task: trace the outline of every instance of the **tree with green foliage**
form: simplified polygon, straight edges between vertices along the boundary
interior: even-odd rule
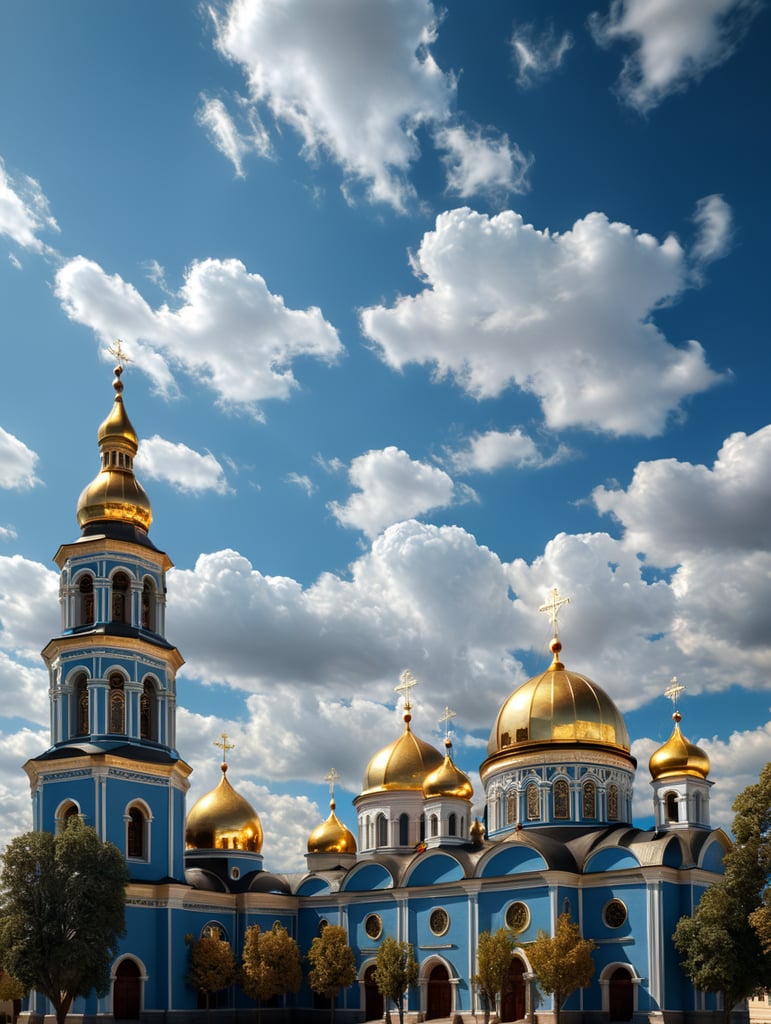
[[[378,950],[374,978],[377,988],[387,1002],[391,1000],[398,1008],[400,1024],[403,1024],[403,997],[409,987],[418,981],[418,966],[415,960],[412,943],[399,941],[391,937],[386,937]]]
[[[285,993],[298,991],[302,981],[301,956],[297,943],[277,921],[271,930],[263,932],[257,924],[246,928],[240,978],[241,987],[248,996],[258,1002],[258,1020],[261,1021],[262,1003]]]
[[[514,935],[508,928],[500,928],[494,933],[486,931],[479,934],[477,950],[477,973],[472,976],[471,982],[480,992],[483,998],[485,1014],[485,1024],[488,1024],[491,1011],[495,1010],[499,999],[507,992],[510,982],[510,970],[514,944]]]
[[[728,1021],[733,1007],[759,987],[771,985],[771,933],[765,931],[767,920],[768,880],[771,869],[771,764],[766,764],[758,783],[748,787],[735,799],[733,829],[735,844],[725,853],[723,878],[704,892],[692,916],[681,918],[674,933],[675,948],[684,956],[682,968],[698,989],[718,993],[722,996],[724,1020]]]
[[[342,926],[328,925],[319,936],[313,939],[308,955],[311,966],[309,981],[312,990],[327,997],[330,1001],[330,1021],[334,1022],[334,1011],[335,1001],[340,990],[352,984],[356,979],[356,966],[354,953],[348,943],[346,930]]]
[[[0,1002],[10,1002],[14,1005],[14,1009],[11,1020],[16,1020],[16,1011],[15,1004],[26,996],[27,991],[24,985],[4,971],[0,973]]]
[[[540,987],[545,994],[553,996],[556,1024],[560,1022],[561,1010],[569,996],[578,989],[588,987],[595,970],[592,952],[597,946],[593,941],[583,938],[578,925],[571,920],[568,912],[560,915],[557,921],[555,935],[551,937],[541,930],[537,931],[536,939],[525,946],[527,954]]]
[[[125,889],[130,877],[123,856],[114,844],[102,842],[93,828],[86,826],[78,816],[72,816],[60,833],[30,832],[13,839],[2,855],[0,879],[0,964],[27,990],[34,989],[46,996],[53,1006],[58,1024],[63,1024],[74,998],[88,996],[92,991],[102,998],[110,991],[112,962],[117,954],[119,939],[125,932]]]
[[[204,995],[206,1003],[207,1017],[211,1011],[211,996],[228,988],[236,979],[236,963],[234,954],[229,942],[222,938],[218,931],[213,930],[190,943],[190,960],[186,978],[188,985],[196,991]]]

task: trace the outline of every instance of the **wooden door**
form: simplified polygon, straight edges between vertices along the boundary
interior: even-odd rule
[[[139,1020],[140,1012],[140,991],[141,981],[139,968],[135,961],[126,958],[118,965],[115,978],[113,992],[113,1016],[116,1021]]]
[[[512,958],[509,973],[509,984],[507,990],[502,994],[500,1020],[504,1022],[521,1020],[525,1018],[526,1008],[526,987],[524,978],[525,964],[518,956]]]
[[[444,965],[438,964],[432,969],[428,979],[427,988],[427,1001],[426,1020],[450,1017],[452,999],[448,971]]]
[[[623,967],[619,967],[614,971],[609,980],[609,1021],[631,1021],[634,1010],[634,999],[632,981],[629,971]]]
[[[364,977],[365,1001],[365,1021],[383,1020],[384,1015],[384,1001],[383,996],[378,989],[374,977],[376,966],[373,964],[366,969]]]

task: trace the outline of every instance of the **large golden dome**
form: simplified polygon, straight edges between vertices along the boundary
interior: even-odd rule
[[[508,697],[501,708],[491,731],[488,747],[488,757],[506,750],[523,749],[550,744],[602,745],[629,753],[630,743],[624,719],[613,701],[596,683],[581,674],[567,670],[558,657],[562,645],[556,636],[550,644],[555,659],[546,671],[524,683]]]
[[[470,800],[473,795],[473,787],[466,774],[455,765],[451,756],[451,743],[448,738],[445,742],[446,752],[442,765],[427,774],[423,783],[423,791],[426,798],[437,797],[455,797]]]
[[[355,854],[357,849],[355,838],[348,828],[338,819],[335,813],[335,802],[333,798],[330,802],[330,814],[327,819],[313,830],[309,837],[307,845],[308,853],[324,853]]]
[[[443,764],[443,756],[436,748],[414,735],[410,728],[411,716],[407,710],[404,715],[405,730],[399,738],[378,752],[370,761],[364,773],[363,786],[363,794],[381,791],[404,790],[422,790],[425,777]]]
[[[106,520],[136,526],[147,532],[152,522],[152,509],[148,496],[134,476],[133,463],[138,447],[137,435],[125,410],[122,397],[123,385],[121,379],[123,367],[119,364],[115,369],[114,387],[116,395],[111,411],[98,429],[98,439],[101,455],[101,471],[93,481],[85,487],[78,500],[77,517],[81,529],[91,523]]]
[[[687,740],[680,731],[681,714],[675,710],[673,717],[675,723],[673,731],[667,742],[655,751],[649,760],[649,770],[654,781],[671,776],[684,775],[706,779],[711,767],[708,756],[701,748]]]
[[[259,816],[250,803],[233,789],[226,777],[227,764],[222,763],[222,777],[217,787],[200,798],[194,805],[186,818],[185,843],[187,849],[227,849],[261,853],[263,841],[263,831]]]

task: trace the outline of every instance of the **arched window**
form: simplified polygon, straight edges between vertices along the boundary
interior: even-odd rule
[[[554,783],[553,792],[553,814],[555,819],[569,819],[569,787],[567,781],[560,779]]]
[[[402,813],[399,818],[399,845],[404,846],[408,845],[408,833],[409,819],[407,813]]]
[[[384,847],[388,845],[387,822],[385,815],[379,814],[376,820],[377,846]]]
[[[589,780],[584,783],[582,790],[582,814],[584,818],[591,819],[595,818],[597,814],[597,793],[595,781]]]
[[[156,593],[154,584],[151,580],[145,579],[143,584],[142,599],[142,628],[155,632],[156,630]]]
[[[93,577],[87,573],[80,577],[79,586],[79,611],[77,625],[87,625],[94,622],[94,596]]]
[[[419,839],[422,843],[426,837],[426,828],[425,815],[422,813],[419,820]]]
[[[608,788],[608,820],[613,821],[618,820],[619,814],[619,801],[618,786],[612,783]]]
[[[123,677],[118,673],[113,673],[110,677],[109,683],[110,687],[109,696],[109,733],[125,733],[126,729],[125,722],[125,698]]]
[[[448,834],[455,837],[457,828],[457,821],[455,813],[450,813],[448,820]]]
[[[128,809],[127,820],[126,852],[127,858],[138,859],[147,859],[147,819],[145,813],[137,806],[133,806]]]
[[[130,585],[128,576],[123,572],[117,572],[112,579],[112,622],[126,623],[130,622],[130,603],[129,599],[130,593],[129,589]]]
[[[538,820],[540,817],[539,796],[538,787],[534,782],[527,786],[526,793],[527,816],[528,820]]]
[[[157,705],[156,690],[152,681],[145,680],[142,694],[140,696],[140,738],[157,741]]]
[[[74,692],[75,708],[75,735],[88,735],[90,731],[88,680],[84,672],[78,675],[75,684]]]
[[[516,822],[517,818],[517,793],[509,793],[506,798],[506,820],[507,824],[512,824]]]
[[[678,807],[678,802],[677,793],[671,792],[666,795],[665,801],[666,815],[667,822],[676,822],[679,820]]]
[[[432,814],[429,819],[430,835],[432,837],[436,837],[438,834],[438,819],[436,815]]]
[[[56,815],[57,823],[57,830],[60,832],[65,829],[73,817],[78,816],[80,812],[78,806],[74,802],[70,801],[63,806]]]

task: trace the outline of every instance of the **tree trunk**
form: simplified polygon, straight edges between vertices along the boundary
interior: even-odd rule
[[[63,995],[60,999],[55,1002],[52,1000],[56,1014],[57,1024],[65,1024],[66,1018],[72,1003],[72,996],[68,995]]]
[[[334,1024],[334,1017],[335,1001],[336,993],[331,995],[330,996],[330,1024]]]

